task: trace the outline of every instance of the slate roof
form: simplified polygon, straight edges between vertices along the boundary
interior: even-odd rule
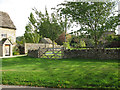
[[[9,15],[5,12],[0,11],[0,27],[3,28],[7,28],[16,30],[16,28]]]

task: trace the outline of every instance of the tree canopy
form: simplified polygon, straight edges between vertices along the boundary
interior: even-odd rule
[[[118,23],[118,19],[115,15],[114,17],[114,11],[116,4],[116,2],[67,2],[65,3],[59,4],[57,10],[57,11],[61,13],[61,15],[67,15],[67,17],[72,18],[72,22],[76,22],[80,25],[80,29],[76,32],[80,32],[82,34],[86,35],[90,35],[90,37],[94,40],[94,44],[96,48],[99,42],[99,39],[102,35],[104,32],[109,31],[115,31],[115,29]]]
[[[38,43],[42,37],[50,38],[52,41],[55,41],[58,37],[63,31],[62,26],[62,22],[59,21],[61,21],[59,15],[56,13],[52,13],[50,16],[47,10],[47,8],[45,8],[45,14],[44,14],[40,11],[38,11],[38,10],[34,8],[34,10],[33,8],[34,13],[35,14],[31,13],[29,18],[27,19],[29,19],[29,23],[27,24],[25,28],[26,30],[24,36],[27,42],[34,43]]]
[[[59,21],[60,21],[59,15],[56,13],[52,13],[50,16],[47,10],[47,8],[45,8],[45,14],[44,14],[40,11],[39,11],[36,9],[34,9],[36,16],[36,24],[38,29],[39,35],[42,35],[44,37],[50,38],[52,41],[58,38],[58,37],[63,31],[61,27],[61,25]]]
[[[34,17],[33,13],[31,13],[29,18],[27,19],[29,19],[29,23],[27,24],[25,28],[26,30],[24,34],[25,42],[30,43],[39,43],[39,42],[42,37],[42,35],[39,35],[37,26],[35,25],[36,23],[36,19]]]

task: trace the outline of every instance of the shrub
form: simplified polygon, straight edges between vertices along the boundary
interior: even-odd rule
[[[86,45],[85,41],[78,37],[73,37],[70,43],[71,46],[75,48],[86,47]]]
[[[82,40],[80,40],[80,47],[86,47],[86,45],[84,41]]]
[[[86,47],[91,48],[89,47],[94,47],[94,41],[91,39],[86,39],[85,41]]]
[[[65,33],[63,33],[58,37],[57,41],[56,39],[57,44],[62,45],[63,45],[63,44],[65,41]]]
[[[59,45],[63,45],[63,44],[65,41],[65,32],[64,32],[57,38],[59,39],[56,39],[57,44]],[[70,41],[71,37],[71,35],[70,34],[66,34],[66,41]]]
[[[66,49],[70,49],[70,43],[68,42],[64,42],[63,45]]]
[[[20,54],[19,51],[20,51],[18,47],[16,45],[13,49],[13,55],[19,55]]]
[[[113,48],[120,47],[120,36],[112,35],[110,35],[105,38],[107,40],[105,48],[106,47]]]

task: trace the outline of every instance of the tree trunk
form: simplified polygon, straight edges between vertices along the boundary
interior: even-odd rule
[[[95,46],[93,47],[97,48],[97,38],[95,34],[95,40],[94,38],[95,44]]]

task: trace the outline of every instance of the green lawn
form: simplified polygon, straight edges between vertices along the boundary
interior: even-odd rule
[[[42,59],[38,58],[22,57],[19,57],[15,58],[10,58],[2,59],[2,83],[6,85],[8,84],[11,85],[19,85],[36,86],[40,87],[40,86],[44,87],[48,87],[67,88],[116,88],[120,87],[120,84],[118,84],[118,60],[96,60],[78,59],[62,59],[58,60]]]

